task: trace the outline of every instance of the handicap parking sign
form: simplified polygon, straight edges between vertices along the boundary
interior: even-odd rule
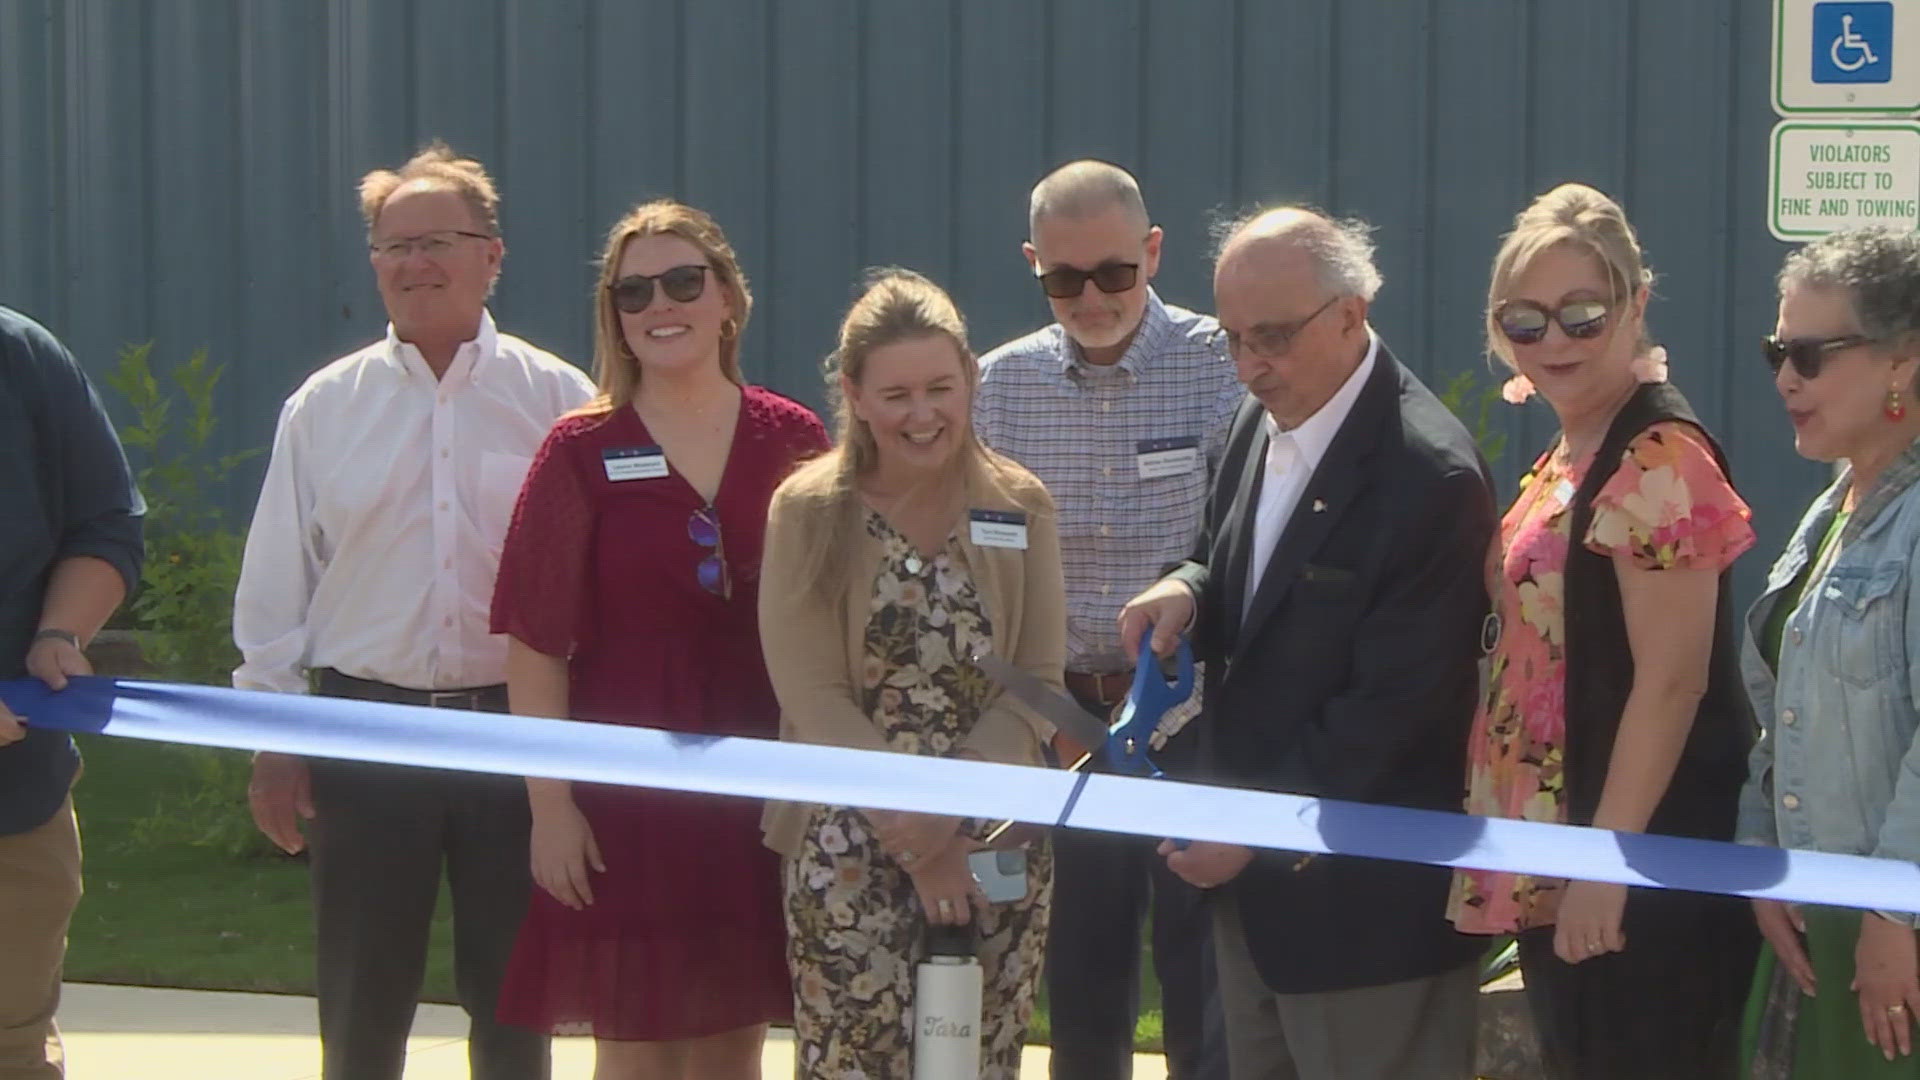
[[[1881,0],[1877,2],[1816,2],[1812,8],[1812,82],[1828,84],[1888,83],[1892,77],[1894,3]]]

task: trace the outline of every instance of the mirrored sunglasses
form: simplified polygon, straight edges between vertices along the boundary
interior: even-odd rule
[[[1495,310],[1494,317],[1503,335],[1512,343],[1525,345],[1537,343],[1545,338],[1551,325],[1557,323],[1568,338],[1592,339],[1604,332],[1610,311],[1608,304],[1596,299],[1569,300],[1552,309],[1530,300],[1513,299],[1502,302]]]

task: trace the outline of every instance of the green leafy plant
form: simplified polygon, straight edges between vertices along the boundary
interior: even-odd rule
[[[226,522],[221,500],[236,468],[260,452],[256,449],[215,456],[216,391],[225,366],[211,363],[203,348],[162,376],[153,369],[151,342],[123,347],[105,383],[118,393],[133,418],[118,431],[148,506],[144,526],[148,554],[141,582],[126,609],[145,664],[159,679],[224,686],[240,658],[232,639],[232,605],[244,544],[243,533]],[[207,748],[177,748],[199,781],[188,794],[158,803],[150,815],[133,823],[131,836],[140,844],[177,843],[213,847],[238,855],[264,848],[245,807],[244,791],[250,769],[245,753]]]
[[[1455,414],[1474,437],[1484,458],[1491,464],[1502,456],[1508,437],[1494,422],[1493,411],[1502,401],[1499,381],[1490,381],[1482,385],[1481,376],[1471,368],[1455,375],[1437,396]]]

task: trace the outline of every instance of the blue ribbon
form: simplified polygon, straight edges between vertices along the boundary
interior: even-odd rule
[[[736,796],[1024,821],[1159,837],[1169,835],[1284,851],[1340,854],[1848,907],[1920,913],[1920,864],[1326,800],[1274,793],[1111,775],[1082,776],[1055,770],[744,738],[688,735],[660,730],[153,682],[83,678],[56,695],[34,680],[0,683],[0,700],[37,726],[131,738],[512,775],[535,776]]]

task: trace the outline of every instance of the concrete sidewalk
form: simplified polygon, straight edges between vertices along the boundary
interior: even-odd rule
[[[320,1073],[314,1002],[303,997],[78,984],[66,985],[59,1017],[71,1080],[313,1080]],[[466,1080],[465,1014],[455,1006],[421,1005],[409,1044],[407,1080]],[[584,1080],[591,1075],[593,1051],[590,1039],[567,1038],[554,1040],[555,1080]],[[791,1033],[777,1030],[767,1041],[763,1074],[770,1080],[781,1080],[793,1074]],[[1136,1055],[1134,1075],[1138,1080],[1165,1080],[1164,1057]],[[1048,1050],[1033,1046],[1026,1051],[1022,1074],[1035,1078],[1047,1076]]]

